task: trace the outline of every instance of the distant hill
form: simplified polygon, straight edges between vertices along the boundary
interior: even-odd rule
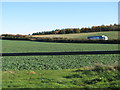
[[[118,35],[119,31],[105,31],[103,32],[95,32],[87,33],[83,33],[69,34],[58,34],[44,35],[32,35],[32,37],[42,37],[53,38],[57,38],[55,37],[59,38],[63,38],[76,39],[87,39],[88,36],[93,36],[104,35],[108,36],[108,37],[110,40],[113,39],[120,39],[120,38],[118,38]]]
[[[110,31],[120,31],[120,25],[114,24],[115,25],[109,24],[111,25],[107,25],[95,26],[90,27],[92,28],[87,27],[79,28],[72,28],[58,29],[50,31],[37,32],[32,34],[33,35],[44,35],[57,34],[67,34],[80,33],[86,33],[97,32]]]

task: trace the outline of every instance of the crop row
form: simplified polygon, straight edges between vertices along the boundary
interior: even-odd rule
[[[58,69],[68,69],[79,68],[85,66],[89,66],[102,63],[103,64],[109,64],[118,63],[118,55],[112,54],[106,54],[104,55],[69,55],[53,56],[13,56],[3,57],[2,60],[3,70],[42,70],[46,69],[44,70],[51,69],[53,70]]]

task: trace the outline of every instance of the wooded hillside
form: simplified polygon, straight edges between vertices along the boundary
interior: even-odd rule
[[[81,28],[70,28],[62,29],[58,29],[50,31],[37,32],[32,34],[33,35],[42,35],[55,34],[63,34],[76,33],[84,33],[95,32],[108,31],[120,31],[120,25],[114,24],[115,25],[109,24],[111,25],[105,25],[97,26],[93,26],[90,28],[85,27]]]

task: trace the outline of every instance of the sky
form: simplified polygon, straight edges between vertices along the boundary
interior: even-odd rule
[[[35,32],[47,31],[51,31],[56,29],[71,28],[76,28],[89,27],[99,25],[107,25],[111,24],[118,23],[118,4],[117,2],[1,2],[0,4],[2,3],[2,33],[21,34],[31,34]]]

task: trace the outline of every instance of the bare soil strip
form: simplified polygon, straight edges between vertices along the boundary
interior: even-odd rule
[[[114,51],[88,51],[74,52],[36,52],[22,53],[0,53],[0,55],[5,56],[30,56],[43,55],[83,55],[88,54],[92,55],[97,54],[120,54],[120,51],[118,50]]]

